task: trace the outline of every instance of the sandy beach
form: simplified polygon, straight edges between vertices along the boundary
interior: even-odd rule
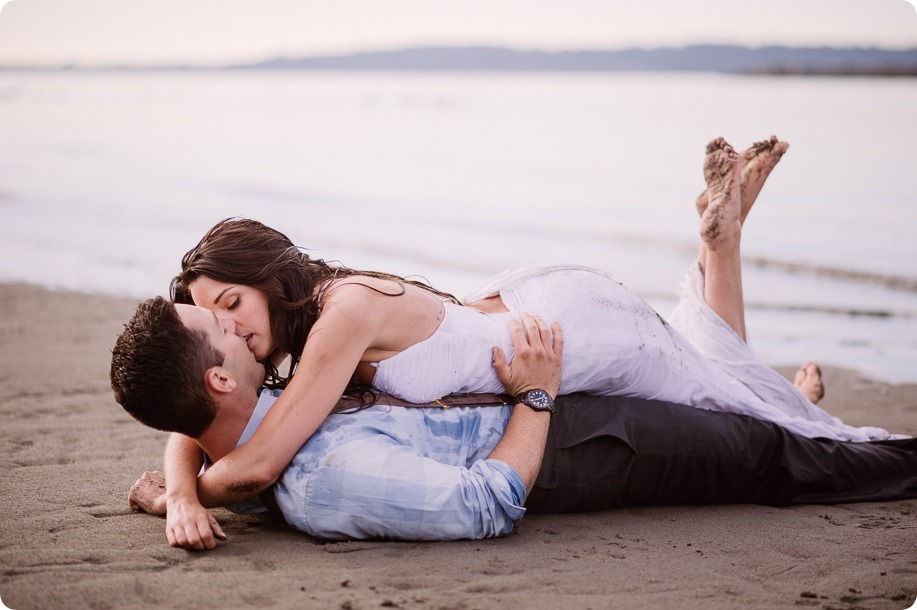
[[[167,546],[162,519],[130,511],[126,492],[143,470],[158,469],[166,436],[137,424],[114,402],[108,381],[109,351],[120,328],[133,311],[136,300],[53,291],[20,284],[0,285],[0,392],[2,460],[0,546],[0,599],[11,609],[238,608],[589,608],[909,608],[917,596],[917,501],[782,508],[745,505],[624,509],[577,515],[526,516],[510,536],[496,540],[443,543],[361,542],[322,544],[272,518],[240,517],[221,509],[213,511],[230,538],[214,551],[199,554]],[[917,385],[885,385],[846,370],[827,368],[825,409],[850,423],[880,425],[896,432],[917,434]]]

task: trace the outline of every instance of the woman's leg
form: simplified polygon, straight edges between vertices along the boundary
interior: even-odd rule
[[[739,156],[740,177],[739,182],[739,225],[737,230],[734,220],[736,203],[734,199],[734,160],[728,151],[732,149],[720,138],[709,143],[704,175],[712,185],[697,199],[697,206],[702,218],[700,247],[698,259],[704,277],[704,300],[743,340],[747,339],[744,318],[744,301],[742,287],[740,249],[741,228],[766,179],[788,148],[788,144],[772,136],[770,140],[758,142]],[[815,363],[805,363],[795,375],[794,385],[811,403],[816,404],[824,397],[825,392],[820,368]],[[710,210],[711,198],[719,208]]]
[[[765,181],[789,145],[773,136],[768,140],[757,142],[738,156],[721,137],[708,144],[704,171],[709,187],[697,200],[697,208],[702,217],[700,246],[698,261],[705,278],[705,299],[714,311],[745,341],[746,335],[741,275],[740,242],[741,228]]]
[[[703,251],[704,295],[705,300],[718,316],[730,326],[744,341],[746,337],[744,317],[744,302],[742,290],[740,249],[741,231],[740,168],[739,155],[722,137],[708,143],[703,172],[708,185],[708,204],[701,218],[700,233]]]

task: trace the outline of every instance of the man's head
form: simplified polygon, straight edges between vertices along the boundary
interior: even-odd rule
[[[157,297],[140,304],[132,319],[126,324],[113,349],[110,377],[116,400],[134,417],[144,424],[162,430],[179,432],[197,438],[210,426],[217,414],[218,402],[237,393],[255,396],[265,371],[249,352],[243,339],[226,330],[227,323],[222,323],[209,311],[189,305],[175,305],[163,298]]]

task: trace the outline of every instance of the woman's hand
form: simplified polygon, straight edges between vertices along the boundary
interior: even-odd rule
[[[550,329],[543,319],[522,313],[521,323],[513,318],[509,321],[515,352],[512,364],[508,364],[503,350],[496,345],[493,350],[493,365],[499,379],[508,393],[513,396],[531,389],[542,389],[555,398],[560,388],[562,367],[563,335],[562,330],[558,322],[552,322]]]

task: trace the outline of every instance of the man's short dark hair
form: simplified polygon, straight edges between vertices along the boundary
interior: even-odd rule
[[[155,297],[139,304],[137,310],[118,338],[112,351],[110,378],[116,401],[135,418],[146,425],[161,430],[179,432],[191,437],[199,437],[212,422],[216,414],[216,405],[205,386],[205,374],[211,367],[222,365],[225,356],[212,346],[206,333],[189,329],[183,323],[173,303],[161,297]]]

